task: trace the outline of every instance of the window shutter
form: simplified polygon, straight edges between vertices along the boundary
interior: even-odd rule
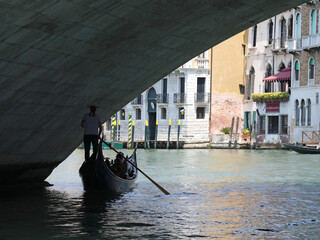
[[[247,129],[248,127],[247,123],[248,121],[248,112],[244,112],[244,125],[243,129]]]

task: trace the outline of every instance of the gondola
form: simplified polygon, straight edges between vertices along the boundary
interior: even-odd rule
[[[116,174],[112,169],[112,165],[108,160],[104,158],[102,150],[102,142],[100,142],[96,151],[90,157],[89,161],[85,161],[82,165],[79,170],[79,174],[82,180],[84,190],[87,192],[108,192],[118,194],[126,192],[131,190],[137,178],[137,169],[129,163],[127,163],[127,172],[121,177]],[[133,154],[127,159],[131,162],[137,167],[136,150],[135,148]],[[123,156],[122,161],[126,161]]]
[[[320,154],[320,149],[317,148],[317,146],[307,146],[299,144],[287,144],[284,146],[289,149],[295,151],[299,153],[306,154]]]

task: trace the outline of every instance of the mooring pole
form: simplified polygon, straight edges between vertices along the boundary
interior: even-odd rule
[[[238,148],[237,147],[237,137],[238,133],[239,121],[239,117],[237,117],[236,123],[235,138],[234,145],[234,149]]]
[[[180,118],[178,121],[178,126],[177,139],[177,144],[176,148],[179,149],[179,142],[180,128]]]
[[[147,147],[147,136],[148,126],[148,122],[146,119],[145,124],[145,133],[144,146],[145,150]]]
[[[229,138],[228,149],[231,149],[231,145],[233,132],[234,121],[234,117],[232,117],[232,120],[230,133]]]
[[[169,148],[170,142],[170,138],[171,124],[171,119],[169,119],[168,135],[167,148],[168,150]]]
[[[133,149],[134,147],[134,143],[135,145],[134,138],[135,126],[135,122],[133,119],[132,124],[132,145],[131,145]]]
[[[155,150],[157,147],[157,141],[158,127],[158,118],[156,121],[155,131],[155,135],[154,148]]]
[[[115,143],[116,132],[117,124],[115,114],[112,116],[112,124],[111,122],[112,128],[112,132],[111,136],[112,134],[111,139],[112,143],[111,146],[114,147]]]
[[[127,148],[130,149],[132,148],[132,115],[133,114],[129,113],[128,126],[128,137]]]

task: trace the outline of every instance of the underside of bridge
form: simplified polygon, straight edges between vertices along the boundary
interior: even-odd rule
[[[0,143],[0,184],[43,181],[56,166],[72,153],[82,140],[82,130],[80,123],[83,114],[88,111],[87,105],[95,102],[100,106],[99,115],[105,120],[154,83],[193,57],[237,33],[269,17],[305,2],[301,0],[176,0],[169,1],[129,0],[0,0],[1,29],[0,34]]]

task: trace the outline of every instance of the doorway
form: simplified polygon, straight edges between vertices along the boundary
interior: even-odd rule
[[[154,88],[151,88],[148,93],[148,113],[149,131],[149,136],[150,140],[155,140],[155,136],[156,120],[156,109],[157,107],[156,92]]]

